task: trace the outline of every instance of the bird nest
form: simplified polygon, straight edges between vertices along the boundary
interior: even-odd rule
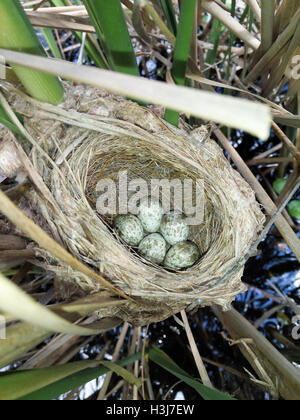
[[[66,85],[66,102],[58,107],[36,102],[6,83],[5,95],[12,108],[24,117],[24,126],[34,141],[34,146],[27,152],[33,165],[53,197],[55,205],[50,205],[47,199],[35,188],[27,197],[41,225],[71,253],[133,299],[124,305],[99,311],[99,316],[116,316],[137,325],[143,325],[164,319],[180,310],[198,306],[204,307],[216,304],[227,309],[236,296],[246,289],[241,280],[243,269],[238,263],[246,254],[262,229],[265,219],[253,191],[237,171],[233,169],[216,142],[210,139],[204,127],[193,130],[185,126],[178,128],[169,125],[154,112],[135,103],[83,85]],[[111,179],[118,185],[120,171],[126,171],[129,180],[144,179],[150,187],[151,179],[202,181],[204,207],[203,220],[197,225],[191,227],[191,240],[198,244],[202,257],[193,267],[183,271],[171,271],[147,261],[119,238],[112,226],[113,214],[102,215],[97,212],[97,185],[100,180]],[[70,298],[75,293],[83,295],[104,291],[103,286],[80,272],[73,269],[44,250],[37,248],[37,254],[42,260],[46,269],[55,273],[57,294],[61,297]]]

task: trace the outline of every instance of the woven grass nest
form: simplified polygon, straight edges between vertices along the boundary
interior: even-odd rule
[[[53,197],[55,205],[49,205],[48,201],[35,189],[26,196],[31,208],[39,216],[36,221],[78,259],[91,267],[118,288],[135,299],[123,305],[99,311],[99,317],[116,316],[138,326],[165,319],[180,310],[198,306],[202,307],[217,304],[227,310],[235,297],[246,289],[241,280],[243,270],[236,264],[248,251],[262,229],[265,219],[252,189],[225,158],[221,149],[215,142],[206,136],[204,128],[193,130],[185,126],[176,128],[166,123],[152,111],[135,103],[83,85],[66,85],[66,101],[62,106],[56,107],[33,100],[6,83],[5,96],[13,109],[24,117],[24,125],[39,147],[32,147],[28,155]],[[97,195],[95,188],[100,179],[108,178],[117,179],[119,170],[128,170],[128,178],[159,179],[203,179],[205,192],[205,211],[203,224],[192,228],[192,239],[199,247],[202,257],[196,265],[186,271],[172,272],[144,260],[133,250],[121,241],[111,228],[111,218],[100,216],[96,210]],[[106,293],[103,287],[85,275],[72,269],[43,250],[36,248],[37,255],[45,268],[57,274],[55,284],[58,295],[66,299],[100,292]]]

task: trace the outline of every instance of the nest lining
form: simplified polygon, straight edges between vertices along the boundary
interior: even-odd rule
[[[178,129],[168,125],[151,111],[136,104],[89,87],[67,85],[67,99],[63,106],[55,107],[34,101],[7,85],[6,96],[13,108],[25,116],[25,127],[48,156],[48,160],[34,147],[31,152],[31,160],[53,196],[55,206],[51,205],[34,190],[30,198],[67,249],[80,259],[91,266],[123,291],[136,299],[137,303],[128,302],[125,306],[113,309],[111,315],[120,317],[137,325],[142,325],[166,318],[171,314],[195,304],[202,306],[217,304],[227,309],[237,294],[246,290],[241,281],[242,271],[239,266],[229,280],[226,275],[247,252],[261,230],[265,219],[252,189],[230,165],[217,144],[204,136],[202,129],[192,131],[186,127]],[[102,217],[96,211],[96,186],[100,179],[109,178],[117,180],[119,171],[128,171],[128,179],[142,178],[149,184],[151,179],[203,179],[205,191],[205,204],[204,221],[200,226],[192,227],[191,238],[198,246],[203,256],[195,266],[183,272],[171,272],[159,266],[155,266],[142,258],[132,249],[121,242],[110,227],[113,215]],[[59,292],[67,295],[69,288],[75,285],[85,294],[99,292],[102,286],[54,259],[43,250],[38,251],[45,261],[45,268],[56,272]],[[98,316],[108,315],[107,311]]]

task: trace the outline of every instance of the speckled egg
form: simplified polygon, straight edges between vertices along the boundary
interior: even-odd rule
[[[175,270],[179,270],[184,268],[188,268],[194,265],[200,257],[200,252],[198,246],[194,243],[190,241],[183,241],[171,247],[167,253],[164,263],[164,267]]]
[[[141,223],[137,217],[133,215],[118,215],[115,220],[114,225],[117,232],[120,236],[128,245],[132,246],[136,246],[140,243],[144,236],[144,232]]]
[[[167,247],[167,243],[161,235],[157,233],[153,233],[145,237],[141,242],[138,249],[139,253],[146,259],[156,264],[160,264],[164,261],[166,254]]]
[[[152,233],[158,232],[160,227],[163,215],[163,209],[159,201],[155,199],[150,197],[145,197],[147,198],[142,199],[140,204],[139,209],[138,217],[143,227],[147,232]]]
[[[186,222],[184,215],[172,212],[163,216],[162,222],[160,228],[161,233],[165,239],[170,245],[174,245],[180,242],[187,240],[189,235],[189,227]]]

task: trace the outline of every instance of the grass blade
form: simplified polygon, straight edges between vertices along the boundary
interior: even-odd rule
[[[108,66],[105,61],[101,54],[101,52],[97,50],[96,46],[95,46],[91,37],[94,35],[88,34],[86,39],[85,42],[85,49],[87,53],[90,58],[94,63],[96,67],[104,69],[108,69]],[[74,32],[75,37],[77,38],[80,43],[84,42],[83,41],[83,37],[82,33],[78,32]]]
[[[190,53],[191,45],[191,41],[193,30],[194,20],[196,8],[196,0],[191,0],[188,2],[182,2],[181,6],[181,10],[175,46],[173,62],[172,75],[176,84],[184,86],[185,82],[185,78],[187,63]],[[172,110],[167,110],[165,114],[165,119],[169,122],[176,126],[178,125],[179,113]]]
[[[293,37],[296,30],[299,24],[300,20],[300,10],[299,10],[283,33],[282,33],[272,45],[272,46],[260,60],[248,75],[246,79],[246,83],[250,83],[256,80],[259,76],[263,74],[265,69],[266,69],[271,61],[276,55],[287,43]]]
[[[115,373],[120,376],[129,383],[134,385],[138,387],[138,388],[141,387],[142,383],[141,379],[137,378],[135,375],[124,368],[115,363],[108,361],[102,361],[101,364],[106,367],[111,371]]]
[[[229,80],[230,76],[230,72],[232,61],[232,48],[236,39],[235,35],[232,33],[230,33],[229,40],[229,44],[226,56],[228,56],[228,60],[226,74],[226,80]],[[232,0],[231,9],[231,15],[234,19],[236,15],[236,0]]]
[[[31,323],[43,329],[55,332],[77,335],[93,335],[99,333],[99,331],[77,326],[72,324],[38,303],[13,283],[0,274],[0,308],[3,312],[14,316],[18,319]]]
[[[261,7],[262,9],[262,26],[261,24],[262,32],[262,42],[261,46],[262,52],[264,55],[272,45],[273,44],[274,32],[275,10],[275,0],[264,0]]]
[[[176,17],[172,0],[160,0],[161,6],[163,11],[169,28],[173,33],[176,37],[177,33],[177,24]]]
[[[205,85],[210,86],[216,87],[228,90],[236,91],[265,103],[271,107],[273,111],[276,111],[276,115],[282,115],[283,117],[287,117],[292,119],[296,119],[300,120],[299,116],[294,115],[285,110],[277,104],[267,99],[262,96],[258,95],[244,89],[238,88],[229,84],[222,83],[218,82],[205,78],[198,74],[187,73],[187,78],[191,79]]]
[[[176,39],[176,38],[173,33],[169,29],[160,15],[148,0],[138,0],[138,2],[141,8],[145,10],[145,11],[159,29],[160,31],[170,43],[171,45],[175,45]]]
[[[278,32],[278,34],[280,33],[286,28],[294,14],[299,6],[299,4],[298,0],[283,0],[279,6],[276,18],[276,28]]]
[[[25,51],[32,54],[44,56],[46,55],[23,9],[18,0],[1,0],[0,5],[0,48],[7,48],[18,51]],[[13,65],[13,69],[24,86],[30,95],[37,99],[54,104],[58,104],[63,101],[64,93],[62,86],[57,78],[47,74],[27,69],[20,65]]]
[[[93,38],[90,38],[94,35],[89,34],[88,35],[85,41],[85,49],[90,58],[94,62],[95,66],[99,67],[100,68],[107,69],[108,67],[106,63],[102,57],[100,52],[98,51],[93,42]],[[49,0],[51,5],[54,7],[63,7],[68,5],[68,3],[64,0]],[[77,31],[73,31],[73,33],[77,40],[81,43],[82,43],[83,38],[82,33]],[[78,1],[74,2],[78,5]]]
[[[0,377],[0,400],[14,400],[19,399],[27,395],[44,388],[59,381],[84,370],[88,368],[96,368],[100,365],[102,365],[109,371],[111,371],[124,378],[126,381],[139,387],[141,386],[141,381],[119,364],[106,361],[84,361],[80,362],[76,362],[63,365],[53,366],[49,368],[37,369],[5,374]],[[97,370],[97,378],[99,374],[99,369]]]
[[[234,399],[227,395],[217,390],[206,387],[196,380],[192,378],[183,370],[165,353],[161,350],[155,347],[151,347],[149,351],[149,358],[154,362],[178,378],[183,381],[194,389],[201,395],[204,400],[213,401],[219,400],[221,401],[225,400],[229,401],[234,401]]]
[[[111,64],[113,69],[120,72],[138,76],[139,72],[135,55],[128,30],[120,0],[84,0],[84,3],[93,22],[96,30],[100,39],[104,35],[105,42],[109,49],[112,62]]]
[[[275,12],[275,0],[265,0],[262,4],[261,8],[262,10],[261,30],[261,34],[262,40],[260,50],[263,55],[267,54],[266,53],[272,46],[274,38],[274,34]],[[270,68],[266,68],[262,82],[263,87],[263,91],[265,91],[266,84],[268,79]],[[270,63],[270,67],[272,67]]]
[[[165,83],[84,66],[80,66],[60,60],[49,59],[0,49],[0,54],[8,58],[15,63],[21,63],[31,68],[42,70],[46,69],[51,74],[59,75],[63,78],[95,86],[120,95],[129,96],[142,101],[161,105],[205,120],[214,121],[230,127],[242,129],[263,139],[268,139],[270,130],[271,114],[268,106],[246,100],[226,96],[179,86],[173,86]]]
[[[53,335],[51,331],[44,329],[32,324],[22,322],[17,324],[9,326],[6,330],[6,339],[1,342],[0,349],[0,369],[19,359],[23,355],[34,348],[46,339]],[[102,333],[110,330],[118,326],[122,322],[116,318],[105,318],[100,321],[97,324],[98,331]],[[84,316],[88,315],[93,311],[86,308],[81,311],[83,317]],[[72,319],[77,320],[81,315],[81,314],[72,314]],[[61,310],[66,312],[66,305],[62,305]],[[52,310],[57,309],[52,306]],[[100,303],[97,309],[101,307]],[[4,319],[8,319],[6,315]],[[68,317],[68,312],[65,316]]]
[[[49,47],[51,52],[55,58],[60,59],[62,59],[63,58],[60,50],[54,37],[52,30],[48,28],[42,28],[41,31]]]
[[[12,122],[7,114],[1,104],[0,105],[0,123],[4,125],[14,132],[19,135],[23,135],[22,134],[18,127]]]
[[[258,361],[260,362],[272,380],[282,397],[288,400],[299,400],[300,390],[300,375],[299,370],[282,355],[257,329],[238,312],[234,309],[224,312],[217,307],[213,307],[216,315],[230,334],[231,338],[237,341],[240,349],[258,375],[262,374],[258,368]],[[251,357],[242,342],[244,338],[251,339],[250,349],[255,353],[255,358]]]
[[[64,365],[41,369],[37,369],[6,374],[0,377],[0,400],[15,400],[46,386],[54,383],[73,374],[88,368],[97,366],[100,362],[88,361],[81,362],[77,362]]]
[[[208,51],[206,58],[206,63],[212,66],[215,62],[217,57],[217,52],[219,44],[221,34],[222,30],[222,26],[220,22],[216,19],[213,19],[212,24],[212,28],[209,35],[209,42],[210,42],[214,45],[213,49]],[[206,77],[209,78],[211,73],[211,72],[210,68],[206,73]]]
[[[280,115],[276,115],[275,113],[274,117],[274,121],[275,121],[280,124],[285,125],[289,127],[292,127],[300,129],[300,117],[295,115],[288,116]],[[299,86],[300,88],[300,84],[299,82]]]
[[[53,334],[47,330],[41,328],[31,324],[22,322],[8,327],[6,330],[6,339],[1,341],[0,348],[0,369],[12,363],[24,354],[34,348]]]
[[[217,2],[212,1],[202,0],[201,5],[207,12],[211,13],[213,17],[217,19],[239,38],[245,42],[248,45],[255,50],[259,48],[260,44],[260,41],[248,32],[237,20],[232,17],[230,13],[226,12]]]
[[[257,0],[246,0],[247,4],[248,3],[252,10],[251,11],[255,16],[258,22],[261,22],[261,9],[257,2]]]
[[[265,90],[266,95],[270,94],[274,88],[278,85],[284,76],[286,70],[290,62],[293,58],[300,42],[300,25],[298,25],[293,37],[290,42],[288,47],[285,53],[280,58],[280,63],[276,67],[272,69],[271,75]]]
[[[29,393],[18,399],[21,400],[51,400],[58,397],[63,394],[69,391],[77,388],[85,384],[110,372],[110,368],[101,366],[87,368],[86,369],[87,365],[84,370],[81,370],[71,375],[37,390],[29,394]],[[142,355],[140,352],[134,355],[115,363],[117,366],[124,367],[129,365],[140,359]]]

